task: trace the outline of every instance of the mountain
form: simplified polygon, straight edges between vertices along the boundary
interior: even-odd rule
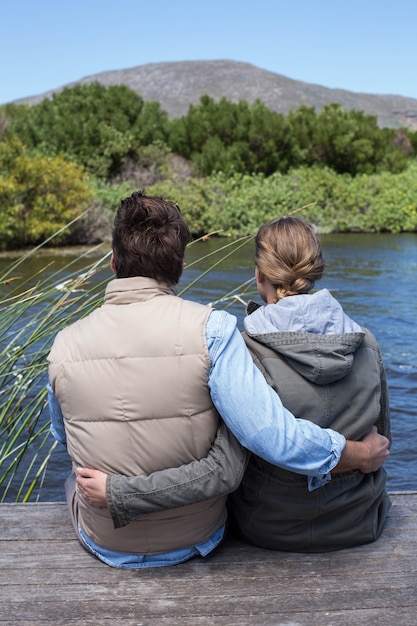
[[[123,84],[140,93],[144,100],[154,100],[159,102],[162,108],[173,118],[186,114],[190,104],[198,104],[202,95],[208,94],[217,99],[223,96],[232,101],[246,100],[251,103],[260,98],[269,109],[285,114],[291,109],[296,109],[303,104],[314,106],[318,112],[325,104],[337,102],[344,108],[362,110],[367,114],[377,115],[379,127],[397,127],[406,126],[417,131],[417,99],[394,95],[381,95],[357,93],[341,89],[333,89],[292,79],[285,76],[262,69],[247,63],[228,60],[215,60],[211,61],[192,61],[153,63],[122,70],[108,71],[89,76],[39,95],[17,100],[18,104],[25,103],[34,104],[67,87],[96,81],[106,86]]]

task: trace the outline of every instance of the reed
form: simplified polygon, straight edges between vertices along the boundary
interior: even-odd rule
[[[0,302],[0,501],[11,500],[26,502],[30,499],[36,486],[42,482],[48,462],[56,446],[50,434],[46,399],[47,367],[46,358],[55,335],[63,327],[94,309],[100,303],[103,287],[99,280],[90,280],[104,267],[108,253],[95,262],[88,262],[86,253],[86,268],[81,273],[74,269],[74,259],[57,272],[48,264],[25,280],[19,280],[19,271],[31,261],[41,245],[16,260],[0,275],[0,285],[4,294]]]

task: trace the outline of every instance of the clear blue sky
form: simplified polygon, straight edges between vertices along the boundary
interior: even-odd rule
[[[2,0],[0,12],[0,56],[1,62],[0,103],[41,93],[102,71],[124,69],[144,64],[170,61],[226,59],[245,62],[302,81],[358,92],[402,95],[417,98],[417,1],[412,0],[209,0],[202,2],[195,0],[72,0],[66,3],[55,0]]]

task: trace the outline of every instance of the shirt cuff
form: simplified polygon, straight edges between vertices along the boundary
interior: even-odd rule
[[[318,476],[308,476],[308,490],[313,491],[323,486],[331,480],[331,471],[339,462],[342,453],[346,445],[346,440],[344,436],[337,432],[330,429],[325,429],[331,439],[332,444],[331,449],[331,459],[323,466],[322,471]]]

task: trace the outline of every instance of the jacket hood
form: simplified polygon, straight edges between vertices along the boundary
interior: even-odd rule
[[[313,293],[287,297],[274,304],[257,307],[250,303],[247,311],[254,311],[244,319],[244,327],[248,335],[257,341],[266,345],[284,357],[295,370],[305,378],[317,384],[328,384],[346,376],[351,369],[355,352],[362,342],[365,334],[362,328],[346,314],[340,304],[326,288]]]

